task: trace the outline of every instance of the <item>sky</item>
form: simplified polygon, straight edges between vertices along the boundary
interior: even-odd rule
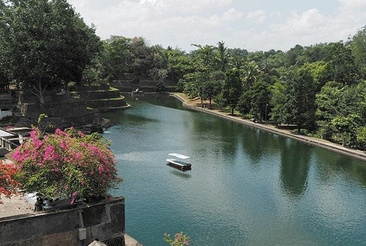
[[[224,42],[226,47],[245,49],[249,51],[266,51],[271,49],[286,51],[297,45],[308,46],[323,43],[345,41],[366,26],[366,0],[102,0],[67,0],[69,2],[89,26],[94,25],[96,29],[96,33],[103,41],[113,36],[121,36],[129,38],[142,37],[151,45],[160,45],[164,48],[170,47],[189,52],[198,48],[192,44],[201,45],[212,45],[217,46],[217,42]]]

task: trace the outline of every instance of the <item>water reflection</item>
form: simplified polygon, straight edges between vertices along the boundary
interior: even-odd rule
[[[184,172],[176,170],[171,170],[170,173],[177,176],[181,177],[185,179],[187,179],[191,178],[191,174],[187,172]]]
[[[278,150],[278,137],[274,138],[272,134],[259,129],[252,129],[249,127],[244,127],[245,134],[242,134],[241,139],[243,149],[246,155],[250,157],[252,165],[259,164],[264,158],[271,159],[271,156],[276,155]]]
[[[117,119],[118,123],[105,136],[113,141],[111,147],[117,157],[119,172],[124,179],[120,186],[120,190],[113,194],[126,196],[126,231],[135,237],[144,245],[155,246],[163,245],[162,236],[164,232],[173,233],[183,231],[192,237],[192,245],[361,245],[365,242],[366,212],[363,208],[366,203],[366,167],[365,162],[269,133],[209,115],[174,108],[174,100],[162,101],[162,105],[153,105],[141,99],[133,103],[133,108],[120,114],[112,113],[106,118]],[[166,165],[167,153],[176,152],[192,156],[192,171],[182,173]]]
[[[352,180],[360,184],[364,187],[366,187],[366,165],[364,161],[359,160],[348,157],[350,156],[341,155],[329,152],[323,149],[317,149],[316,154],[320,164],[318,167],[317,177],[321,182],[326,183],[332,183],[336,179],[342,178],[343,179]]]
[[[238,134],[242,130],[241,126],[230,121],[218,121],[213,117],[191,117],[192,132],[191,137],[193,137],[192,141],[200,143],[196,146],[196,150],[200,156],[210,156],[214,155],[218,159],[230,159],[237,154],[238,149],[236,148],[238,141]],[[227,165],[232,165],[234,162],[228,162]]]
[[[303,194],[307,188],[307,183],[310,164],[311,157],[312,147],[304,144],[297,141],[290,140],[288,141],[282,141],[281,147],[281,165],[280,178],[281,186],[285,193],[292,197],[297,197]]]

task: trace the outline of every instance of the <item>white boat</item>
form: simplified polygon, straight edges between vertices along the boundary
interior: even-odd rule
[[[191,158],[191,157],[184,155],[176,153],[170,153],[169,156],[177,157],[175,158],[170,158],[165,161],[169,162],[166,164],[172,167],[173,167],[182,171],[191,170],[191,164],[185,161],[182,160],[186,160]]]

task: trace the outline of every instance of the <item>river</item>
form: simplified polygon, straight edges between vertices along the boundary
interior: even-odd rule
[[[163,241],[164,233],[174,234],[182,231],[191,238],[190,243],[195,246],[255,245],[366,245],[366,165],[364,161],[290,139],[207,114],[186,110],[182,107],[181,102],[174,98],[151,98],[147,97],[129,101],[133,108],[127,110],[103,114],[115,124],[105,132],[104,136],[111,141],[111,147],[116,156],[120,176],[124,179],[117,190],[112,191],[113,195],[126,197],[126,232],[145,246],[155,246],[168,245]],[[166,159],[171,152],[179,153],[191,156],[192,170],[184,172],[179,171],[166,165]]]

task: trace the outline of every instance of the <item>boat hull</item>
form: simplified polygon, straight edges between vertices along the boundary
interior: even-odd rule
[[[180,161],[172,159],[167,159],[167,165],[177,169],[183,171],[191,170],[191,164],[189,163],[187,163]]]

